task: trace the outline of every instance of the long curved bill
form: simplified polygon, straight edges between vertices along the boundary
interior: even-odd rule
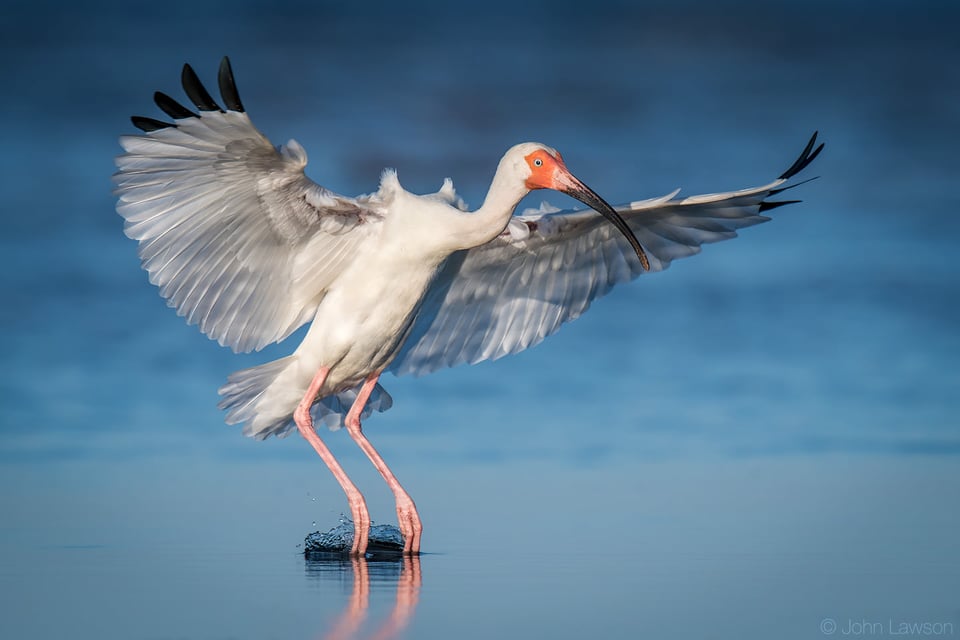
[[[633,232],[616,210],[591,189],[584,184],[577,178],[568,172],[563,172],[559,177],[564,183],[559,190],[579,200],[602,215],[609,221],[627,238],[635,252],[644,270],[649,272],[650,268],[648,257]]]

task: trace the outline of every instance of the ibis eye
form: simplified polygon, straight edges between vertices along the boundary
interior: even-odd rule
[[[541,158],[536,158],[534,161],[534,165],[538,167],[541,166],[542,166],[543,162]]]

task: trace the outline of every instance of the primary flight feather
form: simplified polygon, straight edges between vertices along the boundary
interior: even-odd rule
[[[540,143],[523,143],[510,148],[501,160],[483,205],[471,213],[456,195],[448,179],[436,194],[415,195],[402,188],[395,172],[384,171],[378,191],[359,197],[342,196],[305,177],[306,151],[295,141],[276,147],[255,128],[244,110],[228,59],[222,59],[218,80],[223,108],[214,100],[188,64],[183,67],[182,85],[196,112],[158,91],[154,101],[173,122],[135,116],[131,120],[143,133],[119,138],[125,152],[117,158],[116,192],[127,235],[138,241],[142,265],[169,304],[212,339],[239,352],[259,350],[313,321],[303,341],[289,357],[234,373],[220,391],[228,423],[244,423],[244,433],[260,439],[298,429],[328,465],[347,495],[356,529],[352,553],[365,552],[370,518],[363,497],[315,432],[316,421],[333,428],[345,426],[394,491],[406,552],[419,553],[422,526],[413,502],[363,433],[360,419],[393,403],[378,381],[382,372],[422,375],[441,368],[502,357],[532,347],[584,312],[593,300],[643,273],[664,270],[672,260],[698,253],[701,245],[735,237],[737,229],[769,220],[763,213],[790,201],[770,201],[821,152],[814,135],[796,162],[774,182],[754,189],[680,199],[675,193],[613,208],[569,172],[560,152]],[[517,203],[533,189],[556,189],[581,200],[592,209],[573,211],[541,210],[513,216]]]

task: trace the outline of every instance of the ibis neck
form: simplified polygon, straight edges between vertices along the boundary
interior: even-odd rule
[[[529,193],[529,189],[501,162],[491,184],[483,205],[473,213],[465,216],[466,220],[463,238],[466,248],[477,246],[490,241],[500,234],[506,227],[519,201]]]

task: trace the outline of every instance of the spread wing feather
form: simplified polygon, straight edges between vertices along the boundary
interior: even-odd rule
[[[608,293],[615,285],[631,280],[643,273],[638,257],[619,232],[595,212],[543,210],[513,217],[505,233],[485,245],[458,252],[449,258],[425,297],[410,335],[390,368],[397,374],[423,375],[440,368],[498,358],[529,348],[558,330],[561,325],[580,316],[594,300]],[[675,192],[661,198],[631,203],[617,208],[648,254],[651,271],[664,271],[674,260],[699,253],[703,244],[734,238],[738,229],[770,220],[761,213],[791,201],[772,202],[768,199],[789,187],[784,183],[808,165],[820,153],[815,134],[800,157],[777,181],[755,189],[678,199]]]
[[[213,339],[238,351],[256,350],[284,338],[310,318],[328,287],[356,253],[355,248],[378,229],[385,207],[377,194],[354,199],[335,194],[305,177],[306,153],[294,140],[277,149],[255,128],[242,107],[228,59],[223,58],[218,81],[226,111],[213,100],[188,64],[184,66],[182,80],[185,92],[200,113],[192,111],[161,92],[155,93],[155,102],[174,122],[134,116],[131,121],[144,133],[120,138],[124,153],[117,158],[116,188],[118,213],[125,219],[125,233],[140,243],[139,252],[144,267],[169,304]]]

